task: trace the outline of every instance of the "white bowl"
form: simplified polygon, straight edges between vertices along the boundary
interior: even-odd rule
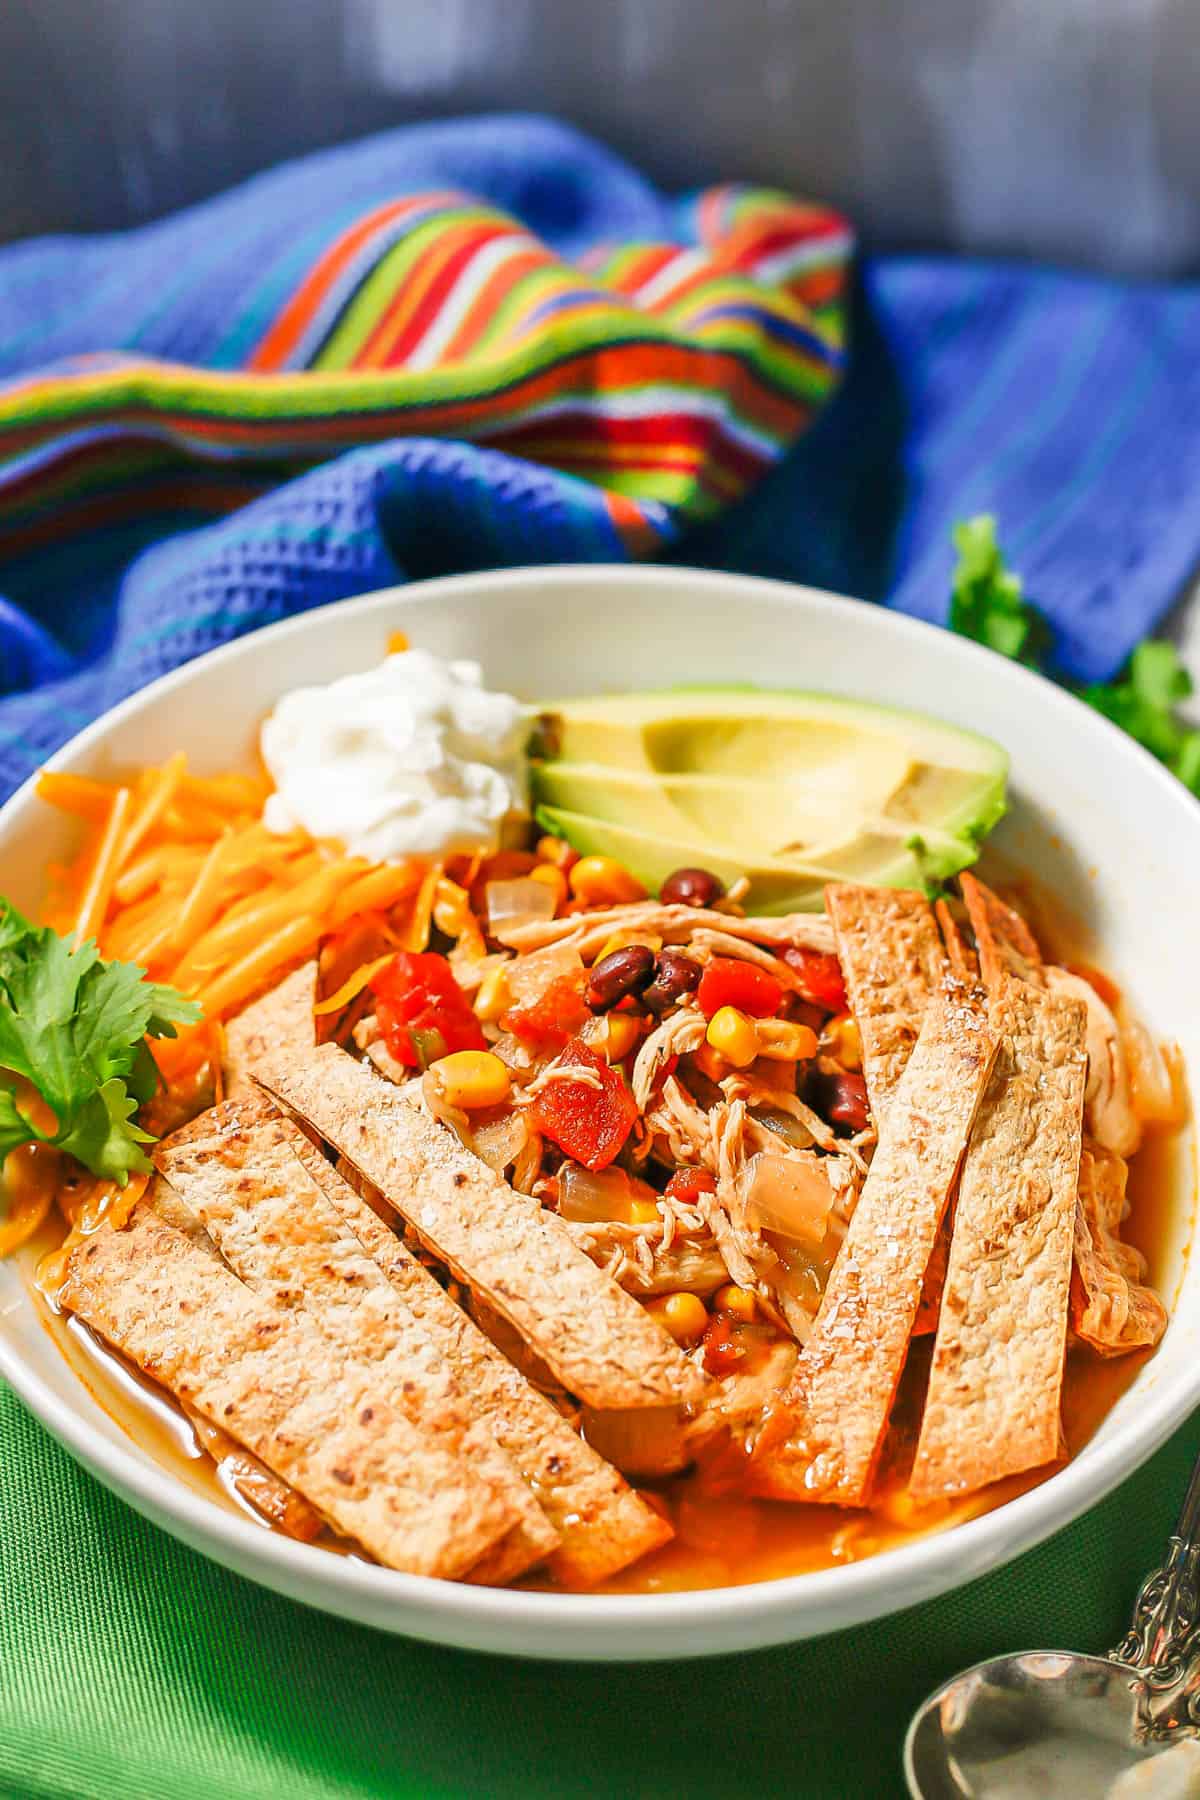
[[[526,570],[431,582],[343,603],[257,633],[167,676],[82,733],[54,759],[53,767],[105,775],[186,749],[196,769],[215,772],[249,756],[259,719],[283,690],[370,666],[396,627],[435,652],[479,659],[490,684],[532,697],[708,680],[815,688],[924,710],[999,738],[1013,754],[1013,810],[996,837],[1002,849],[1045,881],[1078,916],[1156,1034],[1180,1040],[1189,1067],[1200,1068],[1200,959],[1194,951],[1194,895],[1200,891],[1200,806],[1143,751],[1084,706],[1029,672],[921,623],[834,596],[769,582],[675,569],[573,567]],[[696,1656],[809,1637],[894,1611],[979,1576],[1065,1525],[1138,1467],[1200,1401],[1200,1262],[1186,1263],[1191,1220],[1180,1206],[1155,1271],[1174,1307],[1164,1343],[1074,1462],[1022,1497],[965,1524],[849,1566],[748,1586],[670,1595],[581,1597],[495,1591],[411,1577],[341,1558],[264,1531],[186,1486],[120,1430],[79,1382],[40,1322],[20,1266],[0,1263],[0,1370],[45,1425],[88,1469],[145,1515],[212,1558],[285,1594],[360,1622],[457,1646],[535,1657],[609,1659]],[[27,909],[39,904],[44,864],[67,847],[70,825],[24,787],[0,812],[3,890]],[[1182,1197],[1193,1193],[1191,1136],[1179,1139],[1177,1182]]]

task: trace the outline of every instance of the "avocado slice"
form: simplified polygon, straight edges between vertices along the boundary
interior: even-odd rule
[[[976,860],[980,841],[1004,813],[1008,755],[989,739],[917,714],[816,694],[720,687],[566,701],[538,710],[531,746],[531,794],[538,822],[586,853],[615,855],[652,889],[681,864],[701,863],[728,881],[743,873],[751,880],[750,903],[767,912],[819,906],[826,880],[853,879],[898,886],[932,886]]]

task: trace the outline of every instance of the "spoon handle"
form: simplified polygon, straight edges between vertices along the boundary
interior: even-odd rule
[[[1135,1667],[1149,1688],[1161,1693],[1183,1681],[1200,1647],[1200,1459],[1194,1467],[1174,1535],[1169,1539],[1165,1561],[1148,1575],[1138,1594],[1128,1634],[1111,1653],[1112,1660]]]

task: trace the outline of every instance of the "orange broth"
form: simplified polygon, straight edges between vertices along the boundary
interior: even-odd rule
[[[737,1491],[736,1470],[698,1468],[648,1488],[676,1527],[673,1542],[600,1586],[601,1593],[656,1593],[752,1583],[853,1562],[991,1510],[1048,1479],[1059,1464],[1028,1472],[961,1500],[937,1502],[918,1508],[907,1497],[906,1484],[933,1338],[914,1344],[902,1381],[874,1506],[861,1511],[753,1500]],[[44,1324],[74,1372],[101,1408],[162,1467],[215,1503],[247,1516],[264,1529],[275,1529],[242,1498],[203,1449],[175,1401],[109,1349],[82,1323],[59,1314],[46,1302],[34,1283],[38,1261],[62,1242],[62,1224],[51,1217],[17,1256]],[[1131,1211],[1123,1233],[1149,1260],[1149,1279],[1170,1305],[1176,1296],[1165,1291],[1165,1251],[1182,1206],[1193,1219],[1196,1192],[1194,1149],[1185,1195],[1171,1168],[1177,1128],[1147,1129],[1142,1147],[1129,1165]],[[1077,1455],[1153,1353],[1142,1352],[1106,1359],[1078,1346],[1068,1354],[1063,1392],[1064,1429],[1070,1455]],[[1025,879],[1005,883],[1057,961],[1072,962],[1080,941],[1059,907]],[[326,1532],[322,1546],[359,1556],[357,1547]],[[547,1576],[533,1575],[518,1585],[544,1591],[556,1586]]]
[[[755,1500],[731,1490],[727,1470],[696,1469],[650,1488],[676,1528],[673,1542],[593,1590],[624,1594],[673,1592],[754,1583],[855,1562],[991,1510],[1046,1481],[1060,1464],[1028,1472],[962,1500],[915,1507],[905,1495],[906,1457],[912,1447],[904,1419],[918,1420],[932,1338],[924,1338],[910,1352],[893,1425],[890,1470],[880,1482],[875,1505],[862,1511]],[[18,1258],[42,1319],[64,1358],[99,1406],[160,1465],[195,1492],[269,1530],[275,1529],[238,1494],[198,1443],[187,1419],[171,1398],[104,1345],[85,1325],[50,1308],[33,1281],[39,1258],[57,1248],[62,1228],[49,1221]],[[1070,1456],[1078,1454],[1153,1354],[1145,1351],[1106,1360],[1079,1346],[1068,1355],[1063,1392],[1064,1427]],[[1175,1132],[1151,1130],[1130,1167],[1132,1207],[1125,1234],[1150,1259],[1150,1279],[1162,1282],[1161,1251],[1180,1198],[1169,1172]],[[533,1575],[517,1585],[530,1590],[557,1591],[549,1577]],[[361,1556],[356,1547],[327,1533],[321,1547]],[[1195,1180],[1185,1202],[1194,1209]]]

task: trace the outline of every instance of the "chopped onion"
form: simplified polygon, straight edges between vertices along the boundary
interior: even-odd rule
[[[536,1001],[555,980],[578,978],[582,973],[584,965],[578,951],[571,946],[555,945],[526,955],[519,955],[506,965],[506,979],[509,990],[518,1004],[527,1004]]]
[[[531,1047],[513,1034],[505,1033],[489,1045],[492,1053],[498,1056],[514,1072],[527,1073],[534,1065],[536,1058]]]
[[[1167,1056],[1154,1042],[1146,1028],[1140,1022],[1131,1021],[1123,1028],[1122,1037],[1129,1069],[1132,1108],[1138,1120],[1146,1124],[1182,1124],[1186,1116],[1186,1104],[1176,1086]]]
[[[578,1223],[629,1223],[633,1199],[657,1197],[647,1184],[631,1179],[622,1169],[610,1168],[597,1172],[591,1171],[569,1160],[559,1171],[559,1210],[563,1218]]]
[[[453,1106],[447,1099],[436,1069],[426,1069],[421,1078],[422,1092],[426,1105],[432,1117],[450,1127],[467,1147],[469,1123],[467,1113]]]
[[[496,969],[507,966],[511,955],[505,951],[481,955],[463,953],[457,944],[448,953],[448,960],[459,988],[466,994],[473,994]]]
[[[470,1148],[491,1168],[501,1174],[517,1160],[526,1143],[527,1127],[524,1115],[516,1110],[499,1119],[477,1124],[469,1123]]]
[[[524,877],[486,882],[485,903],[489,931],[494,936],[502,938],[504,928],[513,924],[547,920],[553,917],[557,906],[556,894],[550,884]]]
[[[787,1157],[770,1152],[761,1152],[752,1157],[744,1171],[742,1192],[746,1221],[754,1229],[773,1232],[816,1250],[823,1242],[834,1197],[830,1184],[817,1158]]]

